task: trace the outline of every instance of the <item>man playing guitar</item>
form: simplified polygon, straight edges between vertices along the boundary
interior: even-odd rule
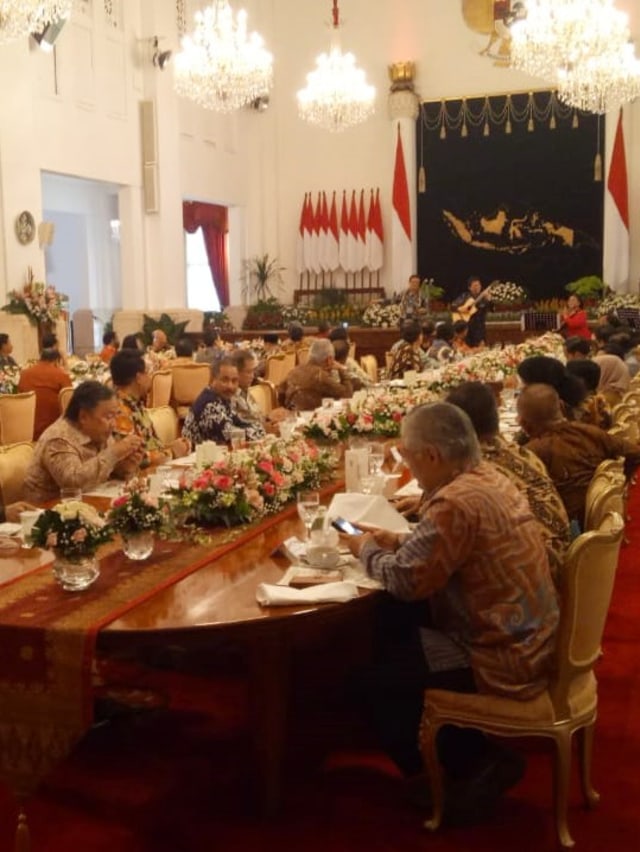
[[[476,276],[471,276],[467,283],[467,291],[454,300],[452,304],[452,317],[454,321],[462,319],[468,323],[466,342],[470,347],[478,347],[483,345],[485,341],[485,334],[486,314],[491,306],[488,298],[491,288],[490,286],[483,290],[481,280]]]

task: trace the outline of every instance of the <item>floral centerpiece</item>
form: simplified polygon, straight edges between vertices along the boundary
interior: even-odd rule
[[[490,300],[494,305],[496,310],[504,309],[509,310],[514,310],[519,308],[527,302],[528,297],[524,288],[514,282],[502,281],[496,281],[491,284],[489,296]]]
[[[286,441],[279,439],[268,440],[259,445],[229,453],[226,457],[207,466],[192,478],[184,474],[177,487],[170,490],[168,500],[172,512],[185,515],[190,522],[205,526],[231,526],[252,521],[277,510],[294,498],[298,490],[317,486],[322,478],[331,471],[331,454],[298,437]]]
[[[102,360],[95,360],[90,362],[80,359],[69,359],[68,371],[74,383],[78,383],[88,380],[92,380],[103,381],[106,377],[110,375],[108,366]]]
[[[56,323],[65,307],[68,297],[56,291],[54,287],[41,282],[30,281],[20,290],[13,290],[9,292],[9,303],[2,308],[7,312],[26,315],[33,324],[44,323]]]
[[[99,567],[95,557],[97,549],[103,544],[112,540],[113,531],[104,518],[95,508],[81,501],[72,500],[59,503],[52,508],[44,511],[37,520],[31,531],[31,540],[33,544],[53,551],[56,557],[54,564],[54,572],[64,589],[77,591],[86,588],[99,576]]]
[[[133,479],[127,483],[124,493],[113,499],[107,519],[113,530],[121,534],[123,541],[123,550],[128,557],[137,560],[147,558],[153,551],[154,535],[162,531],[168,521],[168,507],[160,505],[158,499],[150,494],[146,480],[142,479]]]
[[[599,304],[596,309],[596,314],[599,318],[605,316],[611,312],[615,312],[621,309],[640,309],[640,296],[636,293],[627,293],[623,294],[612,294],[605,297]]]
[[[18,392],[18,385],[20,377],[20,367],[14,367],[6,366],[1,368],[0,369],[0,394],[14,394]]]

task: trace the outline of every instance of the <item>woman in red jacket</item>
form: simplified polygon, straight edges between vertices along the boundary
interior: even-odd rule
[[[591,339],[592,335],[588,325],[586,312],[583,308],[582,300],[576,295],[572,293],[567,300],[566,307],[564,311],[560,313],[561,324],[560,331],[567,337],[577,336],[589,340]]]

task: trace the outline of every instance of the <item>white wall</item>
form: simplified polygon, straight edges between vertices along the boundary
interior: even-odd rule
[[[163,47],[178,48],[175,0],[129,0],[112,5],[119,11],[116,23],[106,17],[103,3],[78,3],[56,46],[55,60],[32,49],[27,40],[0,48],[0,292],[21,285],[28,264],[39,279],[44,273],[44,257],[36,242],[22,247],[13,234],[13,219],[23,209],[31,210],[38,223],[42,218],[41,171],[110,182],[119,186],[123,308],[167,307],[185,303],[184,256],[181,222],[182,199],[189,198],[225,204],[231,207],[231,291],[233,301],[239,302],[242,259],[267,251],[285,266],[286,292],[295,288],[295,237],[304,191],[380,186],[385,229],[389,236],[393,141],[387,107],[389,63],[411,59],[417,62],[417,88],[423,99],[499,93],[544,86],[478,55],[486,40],[465,27],[460,0],[342,0],[342,46],[353,51],[378,91],[377,114],[366,124],[335,136],[305,124],[296,115],[295,97],[318,53],[329,47],[330,2],[290,0],[245,0],[250,27],[261,31],[275,57],[275,86],[266,113],[244,110],[230,117],[212,114],[175,97],[170,66],[163,73],[151,65],[150,37],[164,35]],[[152,98],[157,106],[160,214],[143,213],[139,101]],[[632,281],[640,279],[640,102],[628,109],[627,149],[631,185]],[[636,40],[640,30],[640,9],[637,0],[616,0],[631,13]],[[383,269],[382,282],[391,289],[398,286]]]

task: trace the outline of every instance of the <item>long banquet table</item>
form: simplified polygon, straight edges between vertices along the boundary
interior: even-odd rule
[[[0,773],[18,795],[28,795],[47,771],[66,755],[91,723],[93,700],[90,671],[95,655],[117,656],[178,643],[186,649],[214,649],[220,644],[236,643],[246,656],[256,772],[264,813],[274,813],[280,800],[282,760],[286,737],[290,667],[293,650],[300,644],[330,635],[338,624],[368,620],[378,595],[363,591],[357,599],[341,604],[263,607],[256,602],[256,588],[260,582],[277,583],[289,563],[274,552],[286,538],[303,533],[294,505],[277,514],[247,527],[216,531],[208,545],[158,541],[149,562],[133,564],[115,547],[101,559],[101,575],[91,588],[81,593],[66,593],[57,586],[50,571],[50,555],[38,550],[0,551],[0,647],[4,648],[0,676]],[[21,764],[11,745],[17,741],[28,742],[28,758]],[[335,483],[324,489],[324,503],[341,484]],[[81,660],[71,671],[67,660],[74,652]]]

